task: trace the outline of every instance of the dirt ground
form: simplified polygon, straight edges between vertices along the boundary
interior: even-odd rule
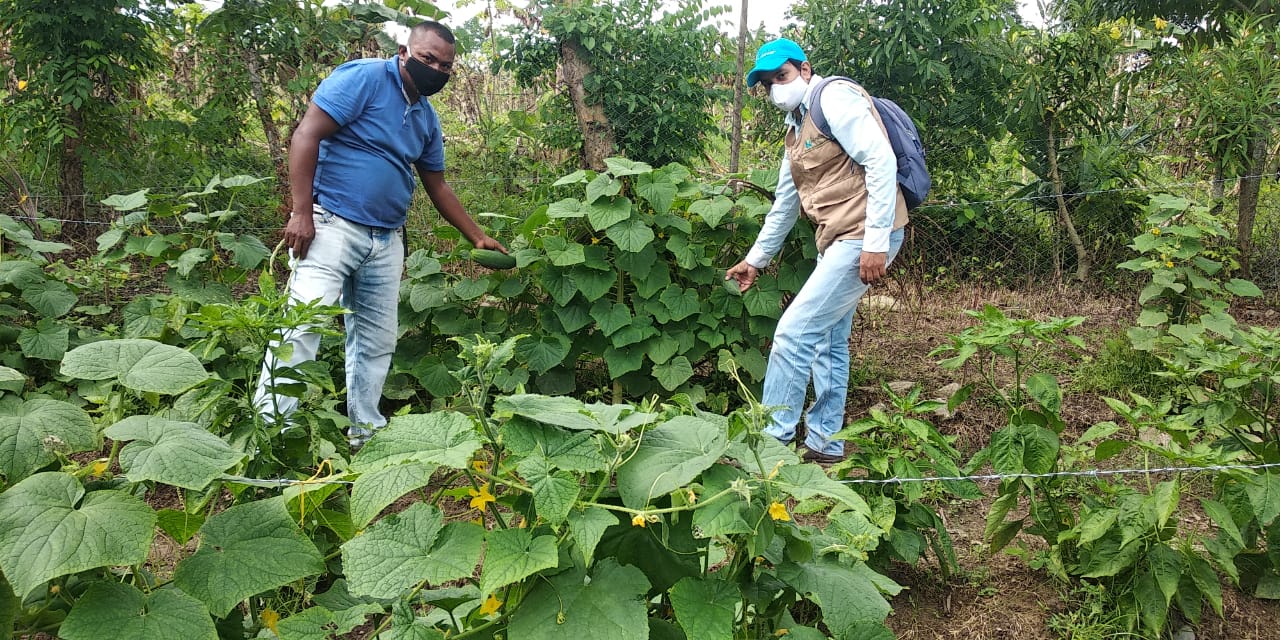
[[[1084,338],[1089,348],[1082,353],[1067,349],[1055,355],[1060,383],[1067,392],[1062,410],[1068,433],[1081,433],[1096,422],[1117,419],[1098,394],[1072,392],[1072,374],[1101,348],[1104,339],[1120,336],[1139,311],[1132,299],[1090,295],[1074,289],[1054,289],[1026,292],[990,289],[936,290],[896,283],[871,292],[892,299],[860,308],[852,338],[856,378],[860,359],[862,375],[869,377],[850,395],[849,420],[861,418],[870,406],[883,400],[879,382],[902,381],[919,383],[928,394],[950,383],[969,383],[962,372],[947,371],[935,364],[940,357],[927,355],[947,338],[975,322],[963,312],[992,303],[1011,317],[1039,319],[1079,315],[1087,319],[1074,333]],[[981,542],[989,500],[982,503],[957,502],[940,508],[960,561],[961,571],[944,582],[935,565],[897,566],[889,575],[908,588],[893,600],[894,612],[887,622],[901,640],[951,639],[978,640],[1077,640],[1113,637],[1081,623],[1050,625],[1056,613],[1060,620],[1086,618],[1079,595],[1020,558],[1006,553],[987,555]],[[1200,626],[1193,629],[1195,640],[1280,640],[1280,602],[1257,599],[1241,593],[1224,579],[1224,616],[1220,618],[1206,607]],[[951,419],[934,421],[943,433],[957,436],[956,446],[967,456],[984,446],[992,432],[1004,426],[1000,410],[969,400]],[[1276,308],[1262,306],[1236,310],[1239,321],[1273,327],[1280,321]],[[985,483],[982,490],[993,496],[996,486]]]

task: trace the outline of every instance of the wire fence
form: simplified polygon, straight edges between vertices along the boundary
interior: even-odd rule
[[[1039,473],[980,474],[953,476],[897,477],[877,479],[863,478],[847,478],[839,481],[844,485],[894,485],[945,482],[971,482],[980,483],[1003,482],[1007,480],[1068,478],[1080,479],[1137,475],[1143,476],[1176,474],[1209,473],[1216,475],[1226,472],[1241,472],[1264,471],[1280,468],[1280,463],[1259,463],[1195,466],[1177,466],[1141,468],[1096,469]],[[233,475],[222,475],[220,479],[227,482],[265,488],[279,488],[295,486],[351,485],[353,481],[341,478],[339,474],[324,477],[316,476],[305,479],[279,478],[268,478],[264,479]]]

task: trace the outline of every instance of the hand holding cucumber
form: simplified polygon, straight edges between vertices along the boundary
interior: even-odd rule
[[[510,269],[516,266],[516,259],[509,255],[506,246],[486,235],[478,241],[474,243],[475,247],[470,252],[471,259],[482,266],[492,269]]]

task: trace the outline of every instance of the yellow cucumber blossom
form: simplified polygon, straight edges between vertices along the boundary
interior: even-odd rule
[[[1164,265],[1168,268],[1173,268],[1174,266],[1174,262],[1171,261],[1167,261]]]
[[[27,80],[19,80],[17,83],[17,91],[23,91],[27,88],[28,84]]]
[[[279,636],[279,634],[277,626],[280,619],[280,614],[272,609],[267,609],[261,612],[260,617],[262,624]]]
[[[773,502],[768,509],[768,513],[771,518],[776,521],[790,521],[791,518],[784,504],[777,502]]]
[[[642,514],[637,514],[632,518],[631,523],[633,527],[639,527],[643,528],[646,527],[646,517]]]
[[[496,499],[489,491],[487,485],[482,485],[479,491],[472,489],[468,490],[468,494],[472,497],[469,503],[470,507],[475,509],[484,510],[488,504],[496,501]]]
[[[491,615],[499,611],[504,601],[499,600],[491,593],[478,610],[478,613],[483,616]]]
[[[1160,236],[1161,232],[1159,228],[1152,228],[1150,232],[1151,232],[1152,235]]]
[[[1166,20],[1159,18],[1155,18],[1154,23],[1156,30],[1162,31],[1168,26],[1168,22]]]

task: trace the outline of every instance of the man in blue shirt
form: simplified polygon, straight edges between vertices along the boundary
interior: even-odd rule
[[[849,338],[856,304],[871,284],[880,280],[901,246],[907,213],[905,201],[897,186],[897,162],[879,115],[865,91],[851,82],[835,81],[821,93],[821,107],[830,125],[831,136],[824,135],[809,116],[815,86],[823,79],[814,73],[802,49],[789,39],[778,39],[761,46],[747,85],[764,84],[774,105],[786,113],[787,135],[775,199],[756,241],[744,260],[728,270],[725,278],[734,280],[744,292],[778,252],[801,211],[814,223],[819,256],[815,269],[779,320],[770,353],[761,403],[776,408],[765,432],[786,443],[794,439],[810,380],[816,396],[806,415],[807,436],[801,452],[806,460],[822,463],[835,463],[844,457],[843,442],[831,437],[843,427],[849,372]]]
[[[443,137],[437,115],[426,98],[442,89],[453,71],[456,49],[453,33],[439,22],[427,21],[416,25],[395,58],[355,60],[339,66],[321,83],[291,140],[289,155],[292,212],[283,234],[291,253],[290,299],[301,302],[314,301],[345,306],[347,407],[350,444],[357,448],[387,421],[378,407],[397,337],[397,306],[405,253],[403,230],[417,174],[436,209],[476,247],[506,251],[505,247],[485,233],[466,212],[444,177]],[[296,408],[298,399],[273,393],[274,387],[291,381],[274,375],[278,366],[294,366],[315,358],[320,335],[307,331],[291,331],[268,349],[254,402],[268,422],[283,422]]]

